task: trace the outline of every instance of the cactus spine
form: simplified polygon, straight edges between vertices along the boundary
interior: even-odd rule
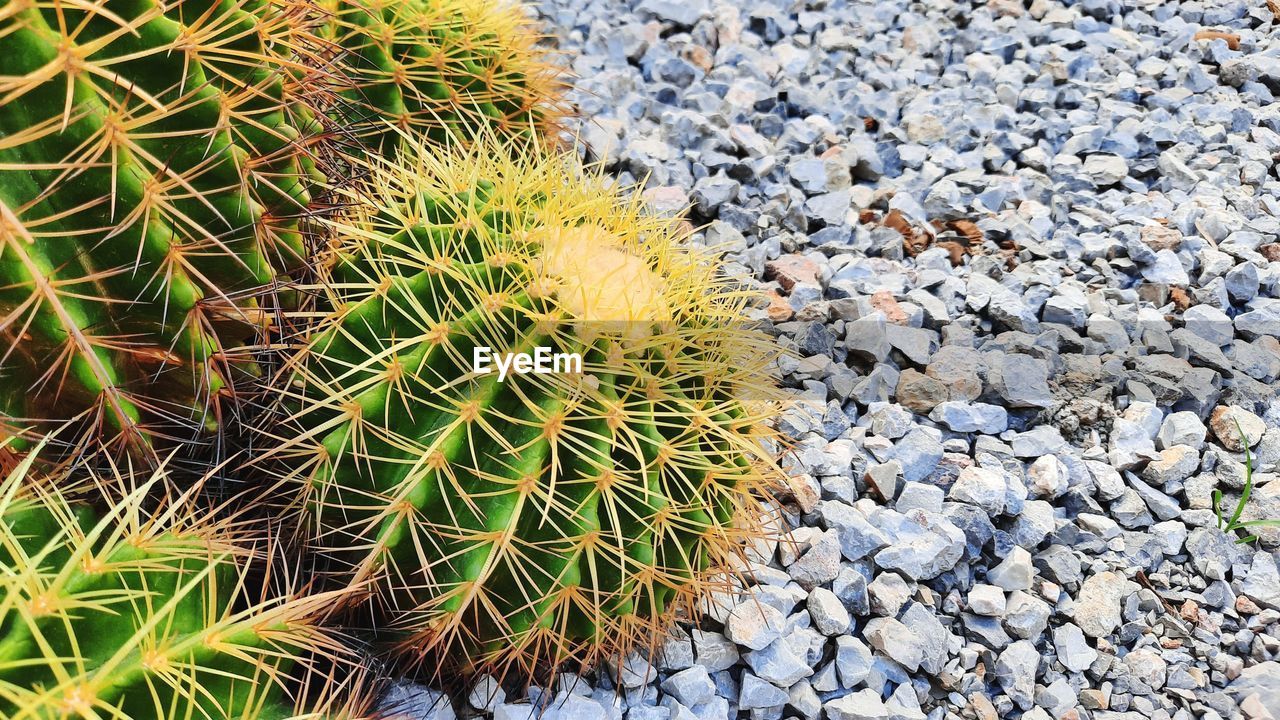
[[[126,492],[101,515],[67,498],[64,476],[54,482],[31,477],[31,457],[0,483],[0,715],[9,720],[45,720],[55,718],[96,718],[118,720],[278,720],[298,714],[290,697],[289,673],[314,667],[315,660],[340,657],[339,643],[314,623],[319,611],[333,601],[333,595],[254,597],[247,592],[248,569],[261,554],[235,526],[209,521],[179,500],[152,514],[143,510],[143,496],[157,484],[159,475]],[[351,716],[358,704],[339,705],[333,692],[309,711],[328,718],[330,702]]]
[[[366,145],[382,153],[394,153],[401,131],[437,143],[472,139],[488,129],[503,138],[534,138],[551,133],[564,113],[556,67],[536,44],[539,36],[520,5],[499,0],[321,0],[330,15],[325,34],[342,52],[337,71],[344,74],[337,112],[340,123],[352,129]]]
[[[304,70],[290,58],[307,43],[300,10],[268,0],[108,0],[104,2],[12,0],[0,8],[0,226],[0,410],[13,421],[61,420],[78,414],[104,434],[146,444],[144,428],[172,432],[211,425],[220,413],[218,403],[253,366],[231,351],[262,332],[261,288],[302,258],[296,215],[307,205],[312,164],[300,146],[310,114],[287,103],[288,85]]]
[[[469,151],[416,152],[417,162],[374,163],[370,203],[334,225],[340,240],[326,290],[335,312],[317,330],[290,367],[289,416],[277,452],[289,480],[303,484],[314,522],[314,544],[349,582],[372,579],[402,651],[413,657],[431,656],[449,667],[530,673],[550,662],[592,660],[657,638],[679,609],[691,610],[736,561],[742,538],[757,536],[758,490],[776,476],[762,424],[777,398],[767,370],[775,354],[766,335],[739,326],[744,297],[718,276],[716,262],[682,247],[678,223],[650,216],[594,175],[581,176],[567,156],[512,155],[483,142]],[[581,374],[476,375],[471,364],[477,346],[502,354],[542,347],[583,356]]]

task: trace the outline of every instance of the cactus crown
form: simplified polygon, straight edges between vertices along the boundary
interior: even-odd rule
[[[551,136],[565,112],[559,68],[537,44],[540,37],[521,5],[500,0],[321,0],[330,14],[326,35],[343,53],[336,66],[343,75],[339,119],[368,145],[389,154],[399,142],[398,131],[408,131],[437,143],[473,138],[487,127],[505,138]]]
[[[373,162],[368,200],[334,225],[338,239],[324,291],[335,311],[315,332],[290,368],[288,433],[278,433],[288,479],[303,482],[315,521],[315,543],[347,580],[374,579],[391,627],[404,634],[398,649],[452,667],[529,674],[565,661],[591,662],[660,637],[667,623],[729,577],[744,538],[758,536],[759,490],[776,475],[762,423],[778,399],[768,371],[776,354],[767,337],[738,323],[746,296],[721,277],[714,258],[685,247],[680,223],[651,216],[595,173],[580,174],[569,157],[513,154],[484,141],[467,150],[415,153],[417,161]],[[499,353],[545,348],[582,355],[581,374],[477,375],[471,367],[477,346]]]
[[[279,720],[296,714],[285,683],[291,671],[324,658],[337,659],[343,652],[336,639],[312,623],[320,610],[334,601],[334,595],[254,597],[248,595],[248,568],[259,552],[235,526],[208,520],[181,497],[154,514],[143,510],[144,497],[162,480],[160,474],[126,491],[101,515],[69,499],[65,476],[54,481],[32,477],[32,454],[0,483],[0,715],[9,720],[80,718],[104,720]],[[309,711],[329,718],[327,705],[341,706],[332,687]],[[342,710],[353,716],[367,700],[353,698]]]
[[[293,81],[306,73],[298,54],[316,43],[299,17],[306,8],[272,0],[12,0],[0,8],[0,253],[0,412],[22,420],[63,419],[82,412],[95,427],[138,441],[140,426],[195,427],[212,425],[215,413],[207,408],[237,380],[236,359],[224,350],[257,333],[261,311],[254,291],[300,260],[302,247],[296,216],[308,203],[306,176],[314,169],[299,140],[308,121],[306,108],[286,102]]]

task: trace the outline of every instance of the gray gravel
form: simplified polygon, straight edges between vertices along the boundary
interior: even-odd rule
[[[1256,488],[1242,519],[1280,518],[1280,400],[1280,184],[1274,164],[1280,145],[1280,22],[1264,0],[1080,0],[729,2],[725,0],[544,0],[542,11],[574,58],[582,150],[626,182],[643,181],[654,213],[682,213],[762,291],[756,315],[793,354],[781,368],[797,402],[780,423],[797,444],[788,461],[798,489],[784,501],[796,544],[763,548],[752,564],[759,584],[751,598],[729,598],[653,656],[519,697],[473,692],[460,715],[511,718],[670,720],[825,718],[832,720],[1269,718],[1280,715],[1280,528],[1258,528],[1260,542],[1243,546],[1216,528],[1214,490],[1233,503],[1244,485],[1243,450],[1251,448]],[[1204,29],[1228,33],[1231,41],[1197,36]]]

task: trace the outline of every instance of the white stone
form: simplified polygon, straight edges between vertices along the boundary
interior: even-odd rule
[[[968,593],[968,609],[978,615],[997,617],[1003,615],[1006,609],[1006,597],[1002,589],[993,585],[983,584],[977,584]]]
[[[1030,589],[1033,580],[1034,570],[1030,553],[1021,547],[1014,547],[1001,563],[987,571],[987,582],[1006,591],[1025,590]]]

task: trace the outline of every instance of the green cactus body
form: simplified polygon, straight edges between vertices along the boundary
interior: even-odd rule
[[[285,683],[298,660],[336,652],[337,644],[311,621],[333,597],[279,598],[262,601],[247,598],[245,569],[254,552],[228,538],[225,527],[206,525],[171,509],[152,516],[141,510],[142,497],[153,483],[147,483],[101,515],[68,501],[56,487],[23,478],[30,467],[21,467],[0,484],[0,716],[10,720],[109,718],[116,720],[279,720],[297,715]]]
[[[504,138],[533,137],[547,134],[563,116],[557,69],[536,46],[538,36],[518,5],[497,0],[321,0],[330,16],[324,33],[343,53],[338,66],[346,76],[337,113],[340,124],[356,133],[364,144],[384,154],[395,151],[399,130],[436,142],[469,140],[487,129]]]
[[[288,80],[301,74],[290,59],[306,31],[295,10],[268,0],[109,0],[97,3],[11,0],[0,11],[0,333],[5,344],[0,359],[1,411],[15,421],[63,420],[80,413],[109,435],[142,438],[139,427],[163,426],[166,431],[211,425],[219,413],[216,404],[253,365],[231,352],[262,332],[261,288],[301,261],[302,243],[297,221],[316,170],[300,146],[312,129],[307,111],[288,104]]]
[[[766,336],[740,326],[743,298],[717,277],[714,261],[681,248],[677,222],[650,217],[596,178],[576,176],[569,158],[508,157],[492,146],[459,154],[420,153],[419,164],[375,168],[371,197],[385,200],[335,228],[346,244],[338,250],[328,286],[335,313],[314,334],[293,368],[290,429],[280,453],[293,477],[307,486],[317,545],[350,581],[374,580],[392,627],[404,632],[400,649],[457,667],[528,673],[547,663],[592,659],[654,640],[679,609],[689,610],[733,567],[742,539],[758,533],[759,489],[775,473],[760,424],[777,399],[766,368],[775,355]],[[475,374],[474,349],[484,345],[496,352],[578,353],[582,373]]]

